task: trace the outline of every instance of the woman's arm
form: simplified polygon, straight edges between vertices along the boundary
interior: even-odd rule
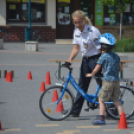
[[[77,55],[79,51],[80,47],[78,44],[74,44],[74,46],[71,52],[70,57],[68,61],[68,62],[72,63],[72,61]]]

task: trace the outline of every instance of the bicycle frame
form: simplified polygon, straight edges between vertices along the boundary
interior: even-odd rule
[[[69,72],[67,79],[66,77],[66,81],[64,85],[62,93],[57,102],[57,105],[63,96],[69,82],[70,82],[73,87],[75,88],[78,93],[82,95],[84,99],[85,99],[90,103],[100,104],[98,103],[100,102],[95,102],[98,95],[100,89],[101,89],[100,85],[98,85],[96,90],[95,95],[91,95],[84,92],[79,86],[76,82],[74,78],[72,77],[70,73]],[[111,101],[107,102],[104,103],[106,104],[113,104],[113,102]]]

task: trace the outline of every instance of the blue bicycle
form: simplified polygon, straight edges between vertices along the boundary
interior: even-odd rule
[[[66,79],[63,84],[52,86],[45,90],[42,94],[39,101],[39,106],[41,111],[44,116],[51,120],[62,120],[69,116],[72,110],[74,102],[74,98],[75,98],[72,92],[68,87],[68,83],[70,82],[72,86],[76,89],[77,92],[83,96],[86,101],[87,99],[87,103],[89,107],[89,109],[94,109],[98,108],[99,104],[98,100],[98,96],[97,98],[100,89],[101,89],[100,85],[98,85],[96,90],[95,95],[91,95],[86,93],[81,89],[72,76],[72,72],[73,68],[72,69],[69,65],[65,63],[61,65],[69,70],[69,71],[68,75]],[[125,85],[120,85],[120,91],[121,91],[119,100],[123,107],[124,111],[126,115],[126,118],[130,118],[134,113],[134,90],[131,88],[127,86],[127,84]],[[106,111],[109,115],[115,119],[120,119],[120,117],[117,110],[112,101],[108,101],[110,102],[105,102],[106,107]],[[66,110],[67,112],[63,114],[63,111]],[[89,110],[87,109],[86,109],[87,111]]]

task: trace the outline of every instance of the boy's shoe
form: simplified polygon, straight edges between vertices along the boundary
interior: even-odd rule
[[[106,124],[105,120],[103,121],[102,121],[98,119],[99,120],[95,120],[91,122],[95,125],[105,125]]]

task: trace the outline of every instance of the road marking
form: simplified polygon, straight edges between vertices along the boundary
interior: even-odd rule
[[[59,124],[36,124],[36,127],[50,127],[59,126]]]
[[[63,132],[59,132],[56,134],[69,134],[80,133],[80,130],[64,130]]]
[[[76,128],[100,128],[100,126],[76,126]]]
[[[0,133],[4,133],[6,132],[2,131]]]
[[[11,132],[17,131],[21,131],[21,129],[19,128],[15,128],[11,129],[5,129],[6,132],[10,132],[13,131]]]
[[[119,131],[119,129],[103,129],[103,131]]]

